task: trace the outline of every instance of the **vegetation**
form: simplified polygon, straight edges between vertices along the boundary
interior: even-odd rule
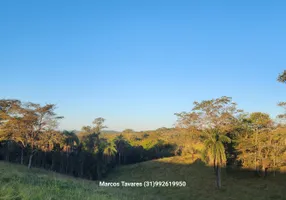
[[[113,168],[117,165],[130,164],[143,161],[162,157],[175,155],[175,144],[171,144],[164,140],[154,139],[156,140],[144,140],[141,145],[137,142],[142,140],[138,138],[129,140],[122,135],[117,135],[112,138],[104,137],[109,134],[102,135],[102,130],[107,127],[104,124],[105,118],[97,118],[93,121],[92,126],[84,126],[78,134],[72,131],[65,131],[61,132],[56,129],[56,125],[61,118],[54,113],[55,105],[49,104],[42,106],[32,103],[23,103],[19,100],[8,100],[2,99],[0,103],[1,108],[0,113],[1,120],[0,131],[0,159],[27,165],[29,169],[33,166],[50,170],[61,173],[94,180],[100,179],[108,173]],[[149,136],[145,134],[142,138],[145,139]]]
[[[100,117],[95,119],[91,125],[85,126],[77,133],[73,131],[57,131],[57,125],[62,117],[55,113],[55,105],[51,104],[42,105],[29,102],[25,103],[18,100],[4,99],[0,100],[0,159],[28,167],[24,173],[31,174],[28,169],[34,167],[41,168],[54,172],[91,180],[132,180],[144,180],[169,180],[185,180],[189,184],[187,188],[175,189],[168,189],[156,188],[160,196],[153,194],[154,189],[135,189],[134,192],[150,191],[147,199],[158,198],[174,198],[167,191],[171,191],[180,197],[179,191],[184,193],[182,199],[187,197],[199,199],[207,198],[207,194],[203,195],[199,192],[194,192],[205,186],[217,198],[225,199],[227,194],[234,194],[235,189],[249,193],[244,199],[249,199],[263,193],[253,192],[255,185],[263,185],[273,193],[265,199],[279,199],[284,193],[278,183],[281,179],[275,175],[285,172],[286,166],[286,148],[285,144],[286,138],[285,113],[280,114],[277,119],[273,119],[266,113],[260,112],[246,113],[233,102],[231,97],[222,97],[194,103],[194,108],[189,112],[175,113],[177,119],[175,128],[167,128],[163,127],[153,131],[136,132],[129,128],[120,133],[104,133],[105,125],[105,119]],[[26,183],[21,176],[9,174],[7,179],[2,177],[3,182],[8,182],[14,187],[19,188]],[[137,193],[119,191],[123,198],[125,194],[129,199],[136,198]],[[215,180],[216,188],[227,193],[219,193],[209,188]],[[285,72],[277,77],[280,82],[285,83]],[[249,187],[235,186],[230,181],[236,181]],[[163,179],[164,168],[171,173]],[[135,173],[131,176],[126,175],[128,170]],[[21,198],[28,199],[27,195],[21,193]],[[282,101],[279,105],[285,108],[286,103]],[[74,186],[85,192],[85,188]],[[17,176],[12,182],[10,176]],[[7,165],[2,163],[4,171]],[[197,181],[201,177],[205,182]],[[141,164],[137,164],[144,161],[149,161]],[[140,169],[149,171],[141,172]],[[41,187],[46,187],[44,182]],[[51,192],[56,188],[50,188]],[[123,165],[136,164],[129,166]]]
[[[185,187],[130,188],[117,187],[99,187],[98,182],[81,179],[77,179],[45,170],[34,168],[28,170],[27,167],[17,164],[11,164],[7,162],[0,162],[0,195],[2,199],[23,200],[36,200],[40,199],[47,200],[51,199],[72,200],[85,199],[89,200],[98,199],[103,200],[107,199],[114,200],[136,200],[140,199],[161,200],[169,200],[174,199],[183,200],[187,199],[206,200],[210,199],[219,200],[226,200],[230,199],[237,200],[250,200],[254,199],[269,200],[282,200],[286,196],[285,185],[285,174],[277,174],[277,177],[270,176],[266,179],[251,176],[251,172],[247,171],[240,171],[222,170],[223,181],[221,190],[217,190],[215,186],[213,168],[206,165],[198,160],[195,163],[191,155],[187,156],[178,156],[139,163],[132,165],[123,166],[112,171],[105,180],[110,182],[121,181],[144,181],[148,180],[173,181],[183,180],[187,182],[187,186]]]
[[[0,195],[1,199],[18,200],[59,200],[57,199],[66,200],[73,200],[84,199],[91,200],[96,199],[105,200],[109,200],[128,199],[120,194],[113,193],[107,189],[96,187],[97,184],[90,181],[85,180],[75,179],[65,176],[44,170],[38,169],[31,169],[29,170],[25,167],[20,165],[12,164],[5,162],[0,162]]]
[[[184,180],[188,183],[186,187],[175,187],[141,188],[128,188],[118,189],[117,191],[131,198],[140,196],[144,199],[158,199],[167,200],[176,199],[183,200],[187,199],[206,200],[212,199],[217,200],[226,200],[230,199],[237,200],[251,200],[255,199],[264,200],[280,200],[285,199],[286,194],[285,187],[285,174],[278,173],[276,177],[270,176],[265,179],[261,177],[254,177],[252,171],[248,170],[236,170],[228,168],[222,168],[222,178],[223,176],[222,188],[219,190],[216,189],[215,174],[213,171],[213,167],[208,167],[201,161],[196,158],[194,159],[190,156],[179,156],[140,163],[133,165],[124,166],[113,171],[107,178],[108,181],[118,181],[122,180],[129,181],[143,181],[148,180],[173,181]]]
[[[286,83],[286,70],[283,70],[285,71],[278,76],[278,81],[284,83]]]

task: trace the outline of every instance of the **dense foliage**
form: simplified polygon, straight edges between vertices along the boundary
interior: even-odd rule
[[[77,134],[73,131],[65,131],[61,132],[56,129],[56,125],[61,118],[54,113],[55,105],[48,104],[44,106],[32,103],[23,103],[18,100],[3,100],[0,101],[1,110],[0,113],[1,120],[0,139],[0,159],[12,162],[16,162],[28,165],[29,168],[33,166],[71,175],[91,179],[99,179],[106,174],[109,170],[118,165],[135,163],[152,159],[175,155],[175,145],[171,144],[164,140],[157,139],[149,141],[138,137],[128,140],[121,134],[111,138],[106,137],[100,133],[105,127],[103,118],[98,118],[93,121],[92,126],[84,126],[81,131]],[[148,138],[148,134],[144,134],[143,138]]]

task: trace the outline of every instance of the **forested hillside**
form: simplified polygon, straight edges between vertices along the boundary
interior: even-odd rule
[[[248,113],[239,108],[237,104],[229,97],[223,97],[196,102],[190,112],[175,113],[177,119],[175,128],[162,128],[152,131],[136,132],[128,128],[121,133],[103,133],[105,127],[105,119],[100,117],[95,119],[91,125],[84,126],[80,132],[66,131],[57,131],[57,125],[63,117],[56,114],[55,105],[51,104],[42,105],[34,103],[17,100],[4,99],[0,100],[0,159],[6,161],[25,165],[29,168],[35,167],[73,176],[93,180],[100,180],[108,175],[110,171],[119,166],[172,156],[189,156],[190,160],[199,159],[208,166],[212,166],[215,174],[217,187],[221,189],[221,174],[222,168],[229,168],[238,170],[242,169],[253,170],[252,175],[266,178],[270,175],[275,176],[277,172],[282,171],[286,168],[286,139],[285,114],[282,109],[278,118],[272,119],[267,113],[259,112]],[[285,72],[278,77],[278,81],[285,83]],[[279,106],[285,109],[285,103],[281,102]]]

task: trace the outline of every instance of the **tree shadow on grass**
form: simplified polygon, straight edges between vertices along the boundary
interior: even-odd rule
[[[222,168],[222,188],[217,190],[215,180],[215,175],[213,167],[207,165],[199,159],[197,159],[192,162],[178,156],[176,157],[145,162],[129,166],[124,166],[115,170],[107,177],[106,181],[122,181],[133,182],[156,181],[166,181],[170,182],[175,181],[185,181],[188,185],[185,187],[176,187],[170,186],[166,187],[144,188],[120,188],[120,192],[125,192],[137,196],[144,195],[146,199],[187,199],[204,200],[208,199],[249,200],[257,199],[258,200],[273,200],[271,199],[281,200],[286,198],[286,187],[285,182],[286,178],[286,174],[282,172],[276,172],[274,177],[274,173],[269,170],[266,177],[261,177],[257,176],[256,170],[227,167]]]

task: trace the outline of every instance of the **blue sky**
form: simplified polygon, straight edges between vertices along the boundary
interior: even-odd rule
[[[57,104],[57,113],[65,117],[59,126],[64,129],[79,129],[84,125],[90,124],[93,119],[100,116],[106,118],[109,129],[120,130],[127,128],[138,130],[155,129],[163,126],[171,127],[176,119],[174,112],[191,111],[193,101],[198,101],[230,95],[239,107],[249,112],[258,111],[268,112],[273,118],[282,110],[275,105],[286,98],[286,86],[276,81],[277,75],[286,68],[286,1],[228,1],[182,1],[178,0],[110,1],[105,0],[89,1],[59,0],[41,1],[15,1],[0,1],[0,90],[0,98],[16,98],[26,101]]]

